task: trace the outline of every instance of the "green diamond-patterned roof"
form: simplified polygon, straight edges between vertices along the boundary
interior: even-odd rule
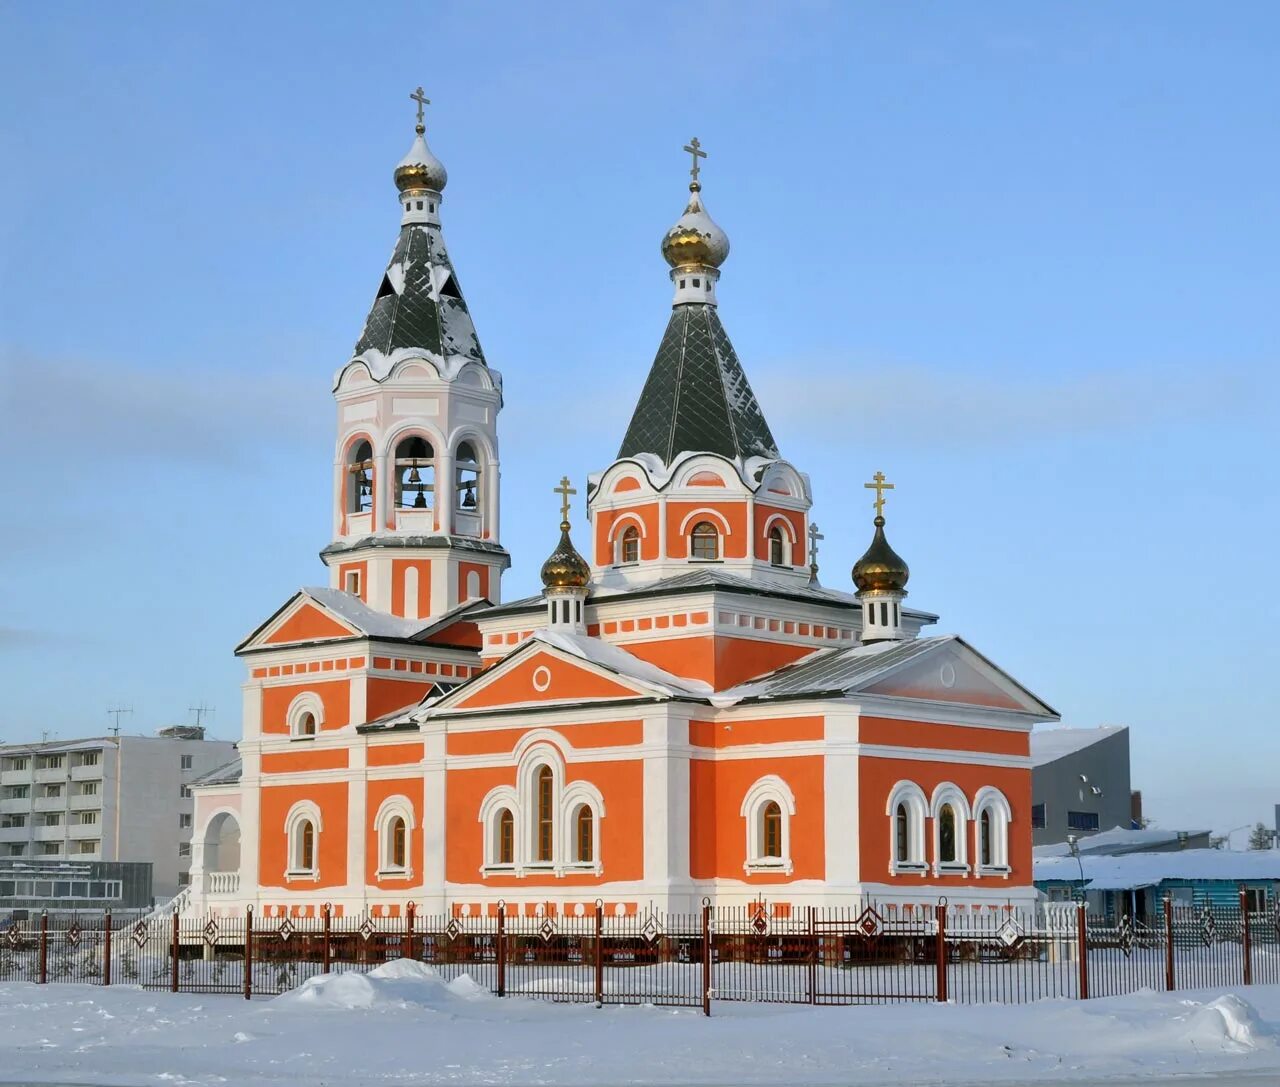
[[[624,457],[646,452],[658,456],[668,465],[684,452],[713,452],[731,459],[780,456],[776,443],[714,306],[700,302],[675,306],[618,455]]]
[[[373,349],[386,355],[403,347],[442,357],[465,356],[483,364],[485,360],[438,227],[434,225],[404,224],[361,336],[354,349],[354,356]]]

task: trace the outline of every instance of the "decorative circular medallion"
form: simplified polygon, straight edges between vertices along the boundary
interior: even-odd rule
[[[620,902],[615,904],[615,916],[622,917],[626,915],[626,904]]]
[[[551,674],[549,669],[545,666],[539,666],[534,672],[532,678],[532,682],[535,689],[540,692],[544,692],[549,688],[551,681]]]
[[[574,916],[581,917],[585,915],[585,905],[580,902],[574,905]]]
[[[956,680],[956,673],[954,665],[949,660],[942,663],[940,670],[940,680],[943,686],[947,688],[954,687]]]
[[[460,912],[463,917],[469,917],[471,913],[471,908],[470,904],[465,903],[461,905]]]

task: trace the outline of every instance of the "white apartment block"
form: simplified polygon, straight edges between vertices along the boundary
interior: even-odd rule
[[[189,883],[194,806],[190,782],[235,759],[233,743],[203,739],[203,729],[176,725],[152,737],[126,735],[66,741],[0,745],[0,862],[47,862],[56,860],[152,862],[153,894],[158,902],[170,898]]]

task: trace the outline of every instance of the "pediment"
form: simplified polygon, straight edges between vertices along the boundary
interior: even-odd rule
[[[304,593],[298,593],[243,642],[237,648],[237,652],[252,649],[300,644],[336,639],[344,639],[360,636],[362,632]]]
[[[928,653],[909,661],[859,688],[860,692],[884,697],[918,699],[1057,716],[1053,710],[999,668],[958,638],[951,638]]]
[[[580,659],[555,648],[531,642],[457,689],[433,708],[438,711],[472,711],[541,704],[579,704],[584,702],[629,699],[639,696],[652,697],[653,690],[592,662]]]

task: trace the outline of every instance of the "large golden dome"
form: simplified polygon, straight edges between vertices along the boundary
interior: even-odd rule
[[[661,243],[662,256],[673,268],[693,265],[718,268],[728,256],[730,246],[728,236],[712,219],[703,207],[700,197],[700,184],[695,180],[690,186],[691,196],[684,213],[674,226],[667,231]]]
[[[864,554],[853,566],[852,577],[859,592],[886,591],[904,592],[910,574],[908,565],[888,544],[884,531],[885,520],[882,515],[874,519],[875,531],[872,543]]]
[[[555,550],[544,563],[541,569],[541,577],[544,587],[548,589],[561,588],[585,588],[590,580],[590,568],[586,561],[576,550],[569,536],[569,521],[561,521],[561,538]]]
[[[416,129],[417,135],[409,152],[397,166],[394,175],[395,184],[401,193],[411,190],[432,190],[441,193],[447,182],[447,172],[444,166],[429,149],[424,138],[424,126],[419,124]]]

